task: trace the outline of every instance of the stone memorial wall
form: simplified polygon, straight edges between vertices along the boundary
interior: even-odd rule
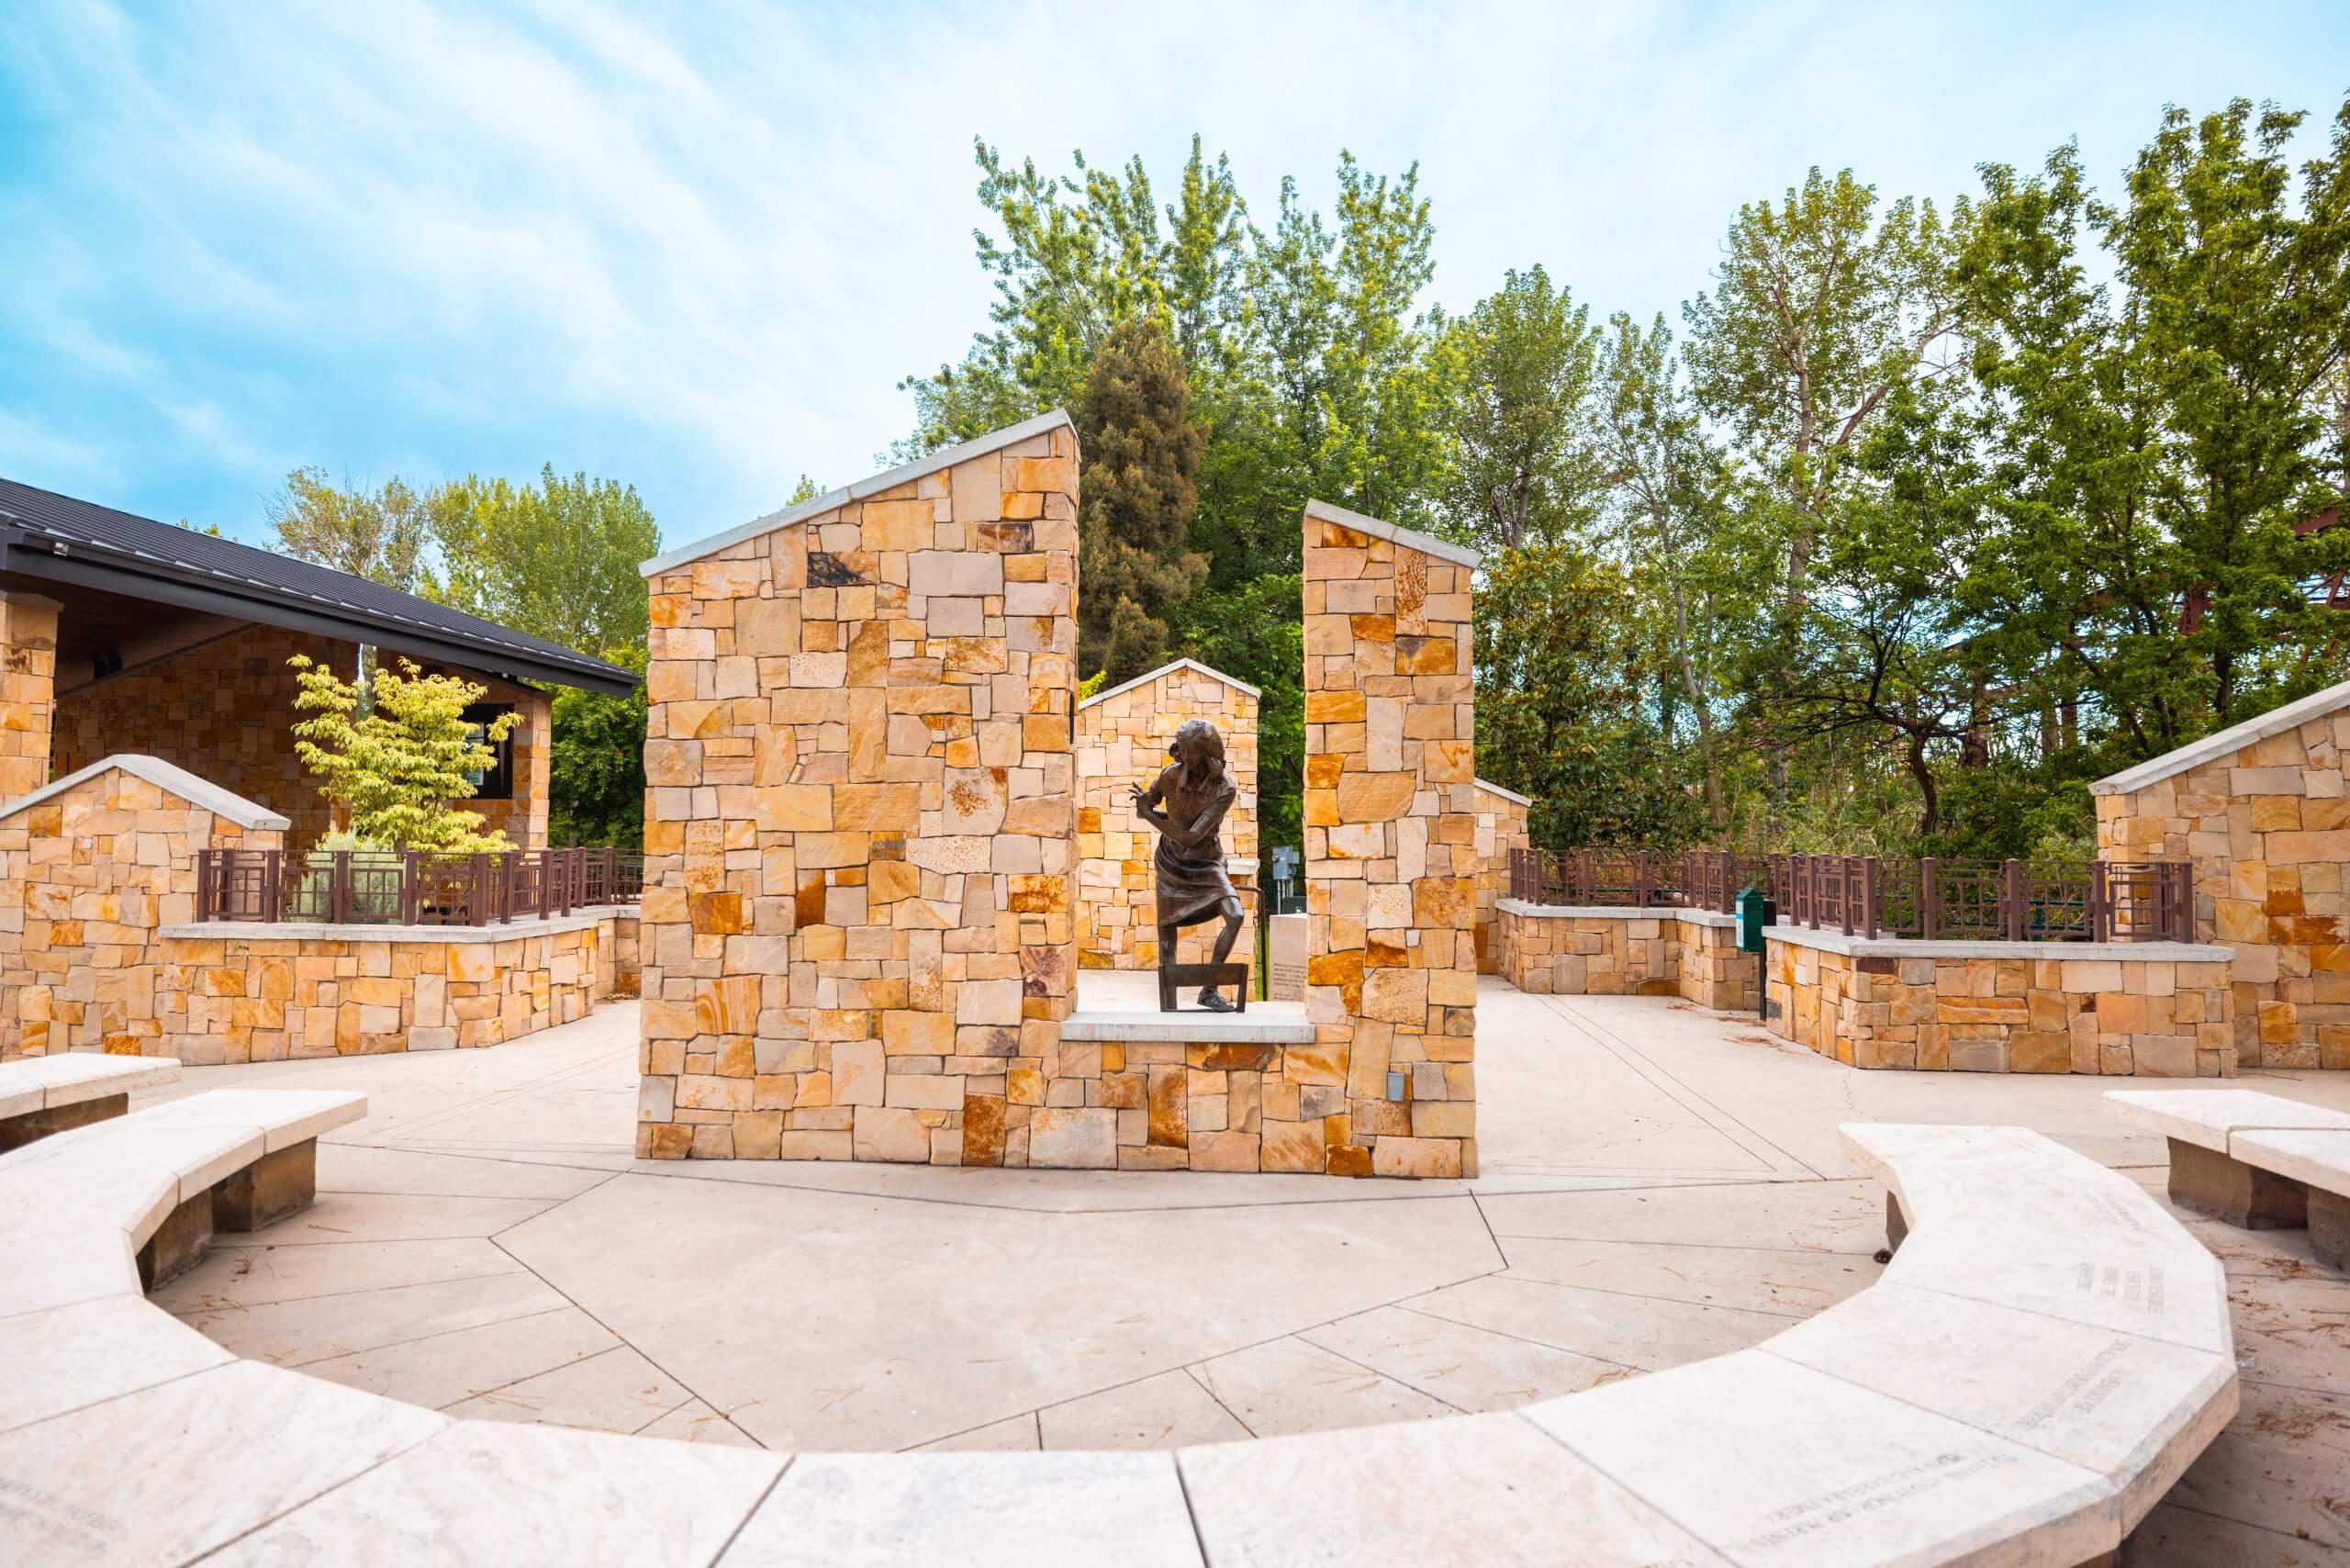
[[[1169,764],[1168,746],[1183,723],[1196,718],[1214,723],[1225,739],[1226,766],[1239,790],[1222,829],[1227,864],[1248,916],[1233,956],[1248,962],[1256,950],[1258,828],[1258,690],[1186,658],[1080,702],[1077,715],[1078,829],[1078,959],[1080,969],[1147,969],[1158,963],[1152,859],[1158,834],[1131,811],[1128,786],[1147,783]],[[1189,929],[1182,934],[1181,961],[1208,962],[1220,926],[1211,924]]]
[[[854,1159],[986,1166],[1031,1163],[1033,1140],[1050,1148],[1092,1137],[1117,1110],[1102,1103],[1097,1046],[1064,1061],[1058,1025],[1072,1005],[1077,442],[1067,417],[1056,412],[647,564],[652,609],[639,1156]]]
[[[1479,973],[1503,973],[1497,905],[1508,890],[1510,854],[1530,846],[1528,814],[1531,800],[1483,779],[1475,780],[1477,853],[1478,857],[1476,946]]]
[[[1315,1047],[1289,1051],[1288,1075],[1321,1118],[1331,1173],[1462,1177],[1476,1173],[1474,1046],[1478,854],[1473,753],[1472,581],[1475,553],[1317,501],[1306,507],[1304,558],[1306,775],[1304,805],[1309,940],[1306,1011],[1318,1034]]]

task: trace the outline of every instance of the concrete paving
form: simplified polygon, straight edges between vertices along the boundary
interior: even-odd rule
[[[139,1104],[216,1087],[364,1088],[372,1114],[321,1142],[317,1205],[260,1233],[216,1238],[212,1256],[155,1299],[238,1353],[418,1404],[471,1415],[790,1450],[1160,1449],[1510,1406],[1747,1347],[1874,1282],[1884,1200],[1837,1144],[1836,1124],[1865,1119],[2028,1125],[2163,1192],[2163,1140],[2105,1114],[2099,1079],[1851,1071],[1786,1045],[1753,1022],[1664,999],[1528,997],[1488,980],[1480,990],[1481,1177],[1416,1184],[1269,1175],[971,1170],[884,1166],[633,1161],[636,1010],[625,1005],[497,1049],[194,1070]],[[2214,1568],[2350,1563],[2350,1282],[2313,1262],[2299,1232],[2246,1233],[2183,1215],[2228,1268],[2244,1389],[2243,1414],[2147,1519],[2128,1561]],[[2350,1074],[2256,1072],[2240,1085],[2350,1111]],[[1114,978],[1080,1001],[1133,1006]]]

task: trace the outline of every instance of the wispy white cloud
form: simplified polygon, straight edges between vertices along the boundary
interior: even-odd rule
[[[834,483],[856,476],[909,421],[898,378],[959,354],[989,298],[970,257],[973,135],[1059,168],[1073,147],[1107,160],[1139,151],[1170,181],[1193,129],[1232,155],[1260,218],[1286,172],[1320,198],[1340,146],[1384,171],[1418,160],[1439,221],[1438,296],[1458,307],[1538,260],[1600,309],[1668,310],[1700,287],[1730,211],[1799,179],[1807,164],[1852,165],[1886,191],[1950,196],[1983,158],[2031,162],[2071,134],[2109,172],[2145,137],[2165,98],[2210,105],[2236,91],[2329,108],[2348,25],[2313,3],[2213,36],[2185,6],[2128,25],[2037,7],[1662,6],[1611,0],[1583,5],[1295,6],[778,7],[732,0],[659,10],[543,0],[491,7],[409,1],[153,12],[64,0],[15,17],[1,44],[0,193],[19,265],[0,305],[0,465],[23,478],[115,486],[100,498],[250,527],[259,496],[297,461],[367,475],[531,471],[543,459],[635,480],[677,538],[773,507],[803,468]]]

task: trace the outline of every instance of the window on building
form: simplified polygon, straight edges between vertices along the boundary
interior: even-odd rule
[[[510,730],[503,740],[487,742],[488,727],[498,719],[515,711],[511,704],[485,703],[469,706],[464,715],[472,728],[472,736],[476,742],[489,745],[496,755],[496,762],[487,770],[467,775],[476,785],[475,800],[506,801],[514,799],[513,750],[518,729]]]

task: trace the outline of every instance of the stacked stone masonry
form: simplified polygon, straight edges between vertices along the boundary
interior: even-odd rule
[[[1475,554],[1315,501],[1307,507],[1304,559],[1306,777],[1304,801],[1308,925],[1306,1009],[1318,1041],[1287,1052],[1287,1075],[1299,1090],[1298,1115],[1319,1124],[1331,1173],[1462,1177],[1476,1174],[1474,1053],[1478,839],[1473,760],[1472,582]],[[1273,1140],[1276,1107],[1267,1106],[1267,1140]]]
[[[2232,1002],[2226,961],[2061,957],[2061,949],[2038,956],[1924,957],[1838,951],[1774,939],[1770,943],[1772,1031],[1851,1067],[1943,1070],[2193,1077],[2233,1076],[2237,1063],[2230,1025]]]
[[[2124,788],[2137,772],[2160,769],[2165,759],[2095,786],[2100,854],[2118,860],[2187,859],[2194,864],[2197,938],[2226,945],[2233,952],[2229,1044],[2244,1065],[2294,1070],[2350,1069],[2350,686],[2295,706],[2317,710],[2273,734],[2258,735],[2232,749],[2205,743],[2189,752],[2205,759],[2135,788]]]
[[[1499,972],[1516,988],[1532,994],[1673,995],[1716,1010],[1753,1012],[1758,1002],[1759,965],[1756,956],[1738,949],[1735,922],[1722,915],[1626,910],[1566,913],[1504,900],[1497,910]]]
[[[1131,812],[1128,786],[1147,783],[1169,763],[1168,748],[1178,728],[1192,719],[1205,720],[1219,728],[1238,794],[1225,821],[1224,844],[1236,886],[1241,888],[1248,923],[1234,952],[1244,960],[1255,952],[1258,832],[1258,694],[1248,687],[1186,659],[1080,704],[1077,711],[1078,836],[1078,960],[1081,969],[1147,969],[1158,962],[1152,858],[1158,835]],[[1182,933],[1181,960],[1206,962],[1220,927],[1211,923]]]
[[[856,1159],[983,1166],[1063,1163],[1070,1147],[1115,1140],[1126,1081],[1105,1082],[1099,1046],[1063,1049],[1058,1025],[1072,1004],[1077,443],[1063,415],[1038,420],[723,538],[702,554],[652,564],[640,1154],[658,1158]]]
[[[1497,911],[1499,901],[1507,894],[1511,851],[1530,847],[1528,819],[1529,801],[1481,779],[1475,781],[1477,852],[1480,867],[1477,883],[1477,921],[1475,938],[1479,973],[1504,973],[1501,934]]]
[[[195,918],[195,852],[204,848],[281,848],[279,831],[250,828],[121,768],[108,767],[63,790],[0,816],[0,1057],[35,1056],[76,1049],[134,1055],[168,1055],[180,1034],[174,966],[159,934],[161,926]]]
[[[299,856],[333,824],[330,812],[295,752],[289,727],[302,716],[294,706],[298,689],[288,657],[304,654],[349,679],[356,669],[357,649],[352,644],[274,627],[251,624],[177,653],[60,693],[50,763],[54,777],[62,777],[106,756],[132,752],[158,756],[290,819],[287,851]],[[463,671],[464,677],[486,688],[485,702],[512,705],[522,718],[513,733],[512,799],[467,803],[524,848],[543,846],[547,834],[549,704],[545,693]],[[378,650],[378,663],[389,665],[401,656],[397,650]]]
[[[47,780],[54,718],[54,683],[60,605],[54,600],[17,589],[0,589],[0,802],[15,800],[36,790]]]

